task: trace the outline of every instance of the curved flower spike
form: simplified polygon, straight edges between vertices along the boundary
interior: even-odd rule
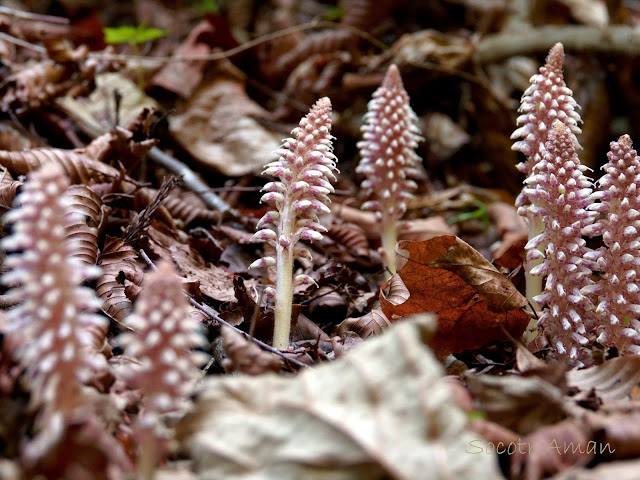
[[[265,267],[276,270],[275,320],[273,346],[280,349],[287,349],[289,341],[293,294],[292,276],[294,259],[303,254],[306,259],[309,255],[308,250],[295,247],[299,240],[311,241],[322,239],[322,233],[327,230],[319,223],[318,214],[330,212],[326,204],[331,203],[328,194],[334,191],[329,180],[335,180],[336,158],[333,154],[331,130],[331,103],[328,97],[320,98],[292,132],[293,138],[284,140],[282,148],[277,150],[280,159],[267,165],[263,175],[275,176],[279,181],[268,183],[263,190],[269,191],[262,198],[263,202],[273,204],[275,209],[265,214],[258,224],[260,229],[253,237],[254,241],[273,243],[276,249],[276,259],[258,259],[249,268]],[[303,276],[296,280],[304,283],[308,277]]]
[[[596,213],[586,210],[593,202],[591,181],[583,174],[587,167],[580,164],[570,130],[561,121],[555,121],[546,144],[546,152],[533,169],[532,174],[526,181],[524,192],[531,202],[529,209],[534,215],[538,216],[547,227],[526,245],[528,260],[536,259],[541,262],[529,272],[533,276],[546,277],[545,290],[534,298],[544,309],[537,325],[543,328],[549,341],[555,348],[559,356],[567,358],[570,363],[577,364],[587,360],[587,352],[581,347],[587,344],[586,329],[592,324],[593,306],[589,298],[580,291],[590,285],[591,267],[587,259],[593,252],[587,248],[581,232],[586,227],[592,224]],[[544,253],[536,249],[540,245],[544,246]]]
[[[603,168],[606,173],[599,181],[599,190],[594,196],[602,202],[594,204],[588,208],[605,215],[582,233],[592,236],[602,236],[606,248],[597,259],[598,269],[603,272],[601,281],[587,292],[598,294],[598,305],[595,313],[605,321],[596,326],[599,342],[605,345],[617,347],[619,352],[640,354],[640,334],[638,330],[639,325],[636,319],[640,318],[640,295],[638,283],[640,279],[640,243],[638,239],[640,228],[640,193],[637,188],[640,183],[640,159],[632,148],[631,138],[627,135],[623,135],[615,142],[610,143],[609,161]]]
[[[2,282],[6,285],[19,285],[7,294],[21,303],[8,312],[9,335],[18,343],[16,358],[26,369],[35,403],[44,406],[46,414],[67,413],[82,405],[85,399],[81,385],[88,381],[95,370],[107,368],[106,359],[93,348],[92,328],[105,328],[106,319],[92,313],[100,307],[101,302],[92,290],[81,286],[82,282],[99,274],[99,268],[86,266],[75,256],[77,245],[66,240],[66,228],[74,222],[74,215],[70,210],[67,198],[63,194],[68,186],[68,181],[59,167],[53,164],[46,164],[29,176],[16,200],[20,206],[6,214],[4,221],[14,222],[12,234],[1,241],[2,248],[11,251],[20,251],[7,257],[5,264],[12,271],[3,275]]]
[[[391,65],[386,74],[382,85],[374,93],[364,117],[365,123],[361,128],[364,139],[356,144],[360,150],[361,160],[356,170],[367,178],[362,184],[365,193],[376,197],[375,201],[364,203],[363,209],[375,210],[382,221],[383,231],[382,242],[389,270],[395,274],[395,246],[397,239],[397,223],[406,211],[406,199],[411,198],[417,186],[411,178],[419,177],[420,157],[416,154],[415,149],[421,140],[417,116],[410,106],[409,98],[396,65]]]

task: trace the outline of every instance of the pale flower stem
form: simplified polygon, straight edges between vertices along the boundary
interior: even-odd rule
[[[388,218],[383,222],[384,228],[382,238],[382,245],[386,260],[386,264],[389,271],[392,275],[396,273],[396,267],[395,248],[397,241],[397,220],[394,218]]]
[[[144,429],[142,433],[142,437],[140,440],[140,450],[137,468],[137,480],[153,480],[155,476],[155,469],[158,458],[156,450],[156,440],[153,434],[153,432],[148,429]]]
[[[539,306],[533,298],[542,293],[543,276],[533,276],[527,273],[526,282],[526,297],[536,311],[538,311]],[[530,240],[540,234],[543,229],[542,216],[533,216],[530,212],[528,215],[529,225],[528,239]],[[543,259],[538,259],[528,262],[528,271],[542,263]],[[536,248],[543,253],[545,252],[546,243],[542,243]]]
[[[529,273],[533,268],[542,263],[543,259],[537,259],[528,262],[525,272],[526,290],[526,297],[532,307],[536,312],[540,312],[540,307],[534,298],[542,293],[543,287],[543,276],[534,276]],[[528,212],[529,226],[528,240],[530,240],[538,235],[542,232],[543,225],[541,216],[534,216]],[[539,333],[536,327],[537,319],[532,317],[524,334],[524,342],[528,343],[535,339]],[[537,247],[542,252],[544,253],[546,242]]]
[[[285,248],[277,245],[277,263],[278,267],[277,272],[276,299],[274,314],[274,326],[273,347],[280,350],[284,350],[288,348],[291,325],[291,320],[293,295],[292,272],[293,274],[293,248],[289,247]]]

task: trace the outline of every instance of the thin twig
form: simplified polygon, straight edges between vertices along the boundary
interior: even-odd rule
[[[0,6],[0,14],[3,14],[17,18],[25,19],[30,20],[35,20],[49,23],[60,24],[66,25],[70,23],[68,18],[41,14],[22,11]]]
[[[210,187],[204,182],[188,166],[156,147],[153,147],[148,154],[151,159],[157,164],[162,166],[174,174],[181,177],[184,185],[199,196],[210,209],[217,210],[222,214],[227,212],[234,213],[229,205],[217,195],[211,191]]]
[[[1,39],[19,46],[33,50],[43,55],[46,55],[47,51],[44,47],[30,43],[2,32],[0,32],[0,39]]]
[[[190,304],[204,313],[212,319],[227,327],[228,327],[243,335],[244,338],[255,343],[263,349],[281,357],[286,361],[290,362],[295,365],[302,368],[307,368],[308,365],[287,356],[279,350],[255,338],[251,337],[245,332],[222,319],[213,309],[204,304],[199,303],[185,292],[185,294],[189,300]],[[158,269],[143,249],[139,249],[139,253],[143,259],[151,269],[156,270]]]
[[[545,26],[514,32],[500,33],[488,36],[478,42],[473,57],[477,64],[488,64],[495,63],[514,56],[548,52],[549,48],[558,42],[563,43],[566,51],[589,51],[612,54],[618,54],[636,57],[640,55],[640,31],[632,27],[615,25],[603,28],[573,25],[563,26]]]

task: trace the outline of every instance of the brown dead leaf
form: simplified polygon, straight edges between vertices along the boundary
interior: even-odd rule
[[[157,255],[176,264],[181,276],[190,282],[198,282],[202,293],[216,300],[223,302],[235,301],[233,282],[233,276],[223,268],[210,263],[205,263],[199,254],[187,244],[181,242],[172,235],[152,226],[145,230],[151,241],[152,251]]]
[[[565,470],[572,466],[579,465],[586,465],[595,455],[595,450],[588,449],[592,435],[591,428],[584,422],[578,419],[568,419],[555,425],[543,427],[522,439],[522,448],[516,450],[511,457],[511,476],[525,480],[539,480],[545,477]]]
[[[580,370],[574,368],[567,373],[567,384],[571,387],[577,387],[581,392],[580,396],[589,395],[593,390],[598,397],[604,400],[620,400],[629,398],[632,391],[640,382],[640,356],[634,355],[628,355],[611,359],[599,365]]]
[[[343,335],[350,331],[357,333],[360,337],[364,339],[372,336],[381,334],[385,329],[392,325],[391,323],[387,318],[380,307],[377,307],[370,312],[360,317],[345,319],[337,328],[337,333],[342,336]]]
[[[564,407],[566,398],[564,393],[566,389],[562,384],[558,385],[553,384],[538,376],[529,377],[512,375],[501,376],[475,375],[470,373],[465,375],[468,387],[475,400],[478,409],[485,413],[487,418],[519,434],[529,434],[541,426],[554,423],[566,416]],[[556,368],[562,368],[559,364]]]
[[[96,282],[96,291],[99,297],[104,301],[104,311],[117,320],[122,321],[132,310],[132,299],[137,296],[144,273],[142,266],[137,261],[138,254],[131,246],[116,238],[106,237],[104,248],[97,261],[103,272]]]
[[[422,241],[443,235],[452,235],[455,233],[453,227],[447,224],[445,219],[441,216],[432,216],[432,217],[409,220],[401,223],[398,230],[398,240]]]
[[[234,79],[217,78],[212,82],[197,89],[185,105],[183,113],[173,116],[169,120],[171,132],[179,143],[204,166],[214,169],[227,176],[239,176],[260,172],[266,163],[275,158],[274,152],[281,144],[281,136],[273,134],[262,127],[253,117],[266,116],[267,112],[249,98],[242,83]]]
[[[206,62],[200,61],[179,62],[171,62],[164,66],[151,80],[150,85],[160,87],[177,94],[186,99],[203,78],[203,70]],[[215,33],[215,28],[208,15],[197,25],[192,29],[187,37],[180,46],[175,49],[174,56],[178,58],[190,56],[203,56],[211,53],[211,48],[205,40],[210,37]]]
[[[413,33],[402,35],[393,45],[390,50],[393,57],[393,62],[399,66],[406,65],[434,64],[446,69],[457,69],[470,58],[473,51],[473,42],[455,35],[447,34],[431,29],[424,29]]]
[[[68,226],[66,235],[67,241],[76,241],[75,254],[85,265],[95,265],[98,257],[98,236],[105,219],[105,209],[99,196],[88,187],[84,185],[72,185],[67,190],[64,196],[68,199],[70,208],[74,213],[72,223]]]
[[[380,298],[382,309],[386,316],[392,320],[423,312],[432,312],[438,314],[438,330],[431,344],[437,356],[443,358],[452,353],[481,347],[489,342],[505,338],[503,327],[514,339],[521,336],[529,320],[521,308],[526,305],[526,300],[507,279],[496,270],[483,256],[457,237],[441,236],[422,242],[399,241],[397,248],[398,275],[388,281],[387,285],[398,283],[398,276],[409,292],[409,298],[404,302],[381,293]]]
[[[158,110],[159,106],[156,101],[142,92],[136,83],[130,80],[121,73],[104,73],[95,76],[96,89],[87,97],[81,98],[74,98],[68,95],[63,98],[58,99],[57,103],[60,108],[69,113],[71,117],[97,136],[109,130],[115,125],[125,126],[134,121],[142,109]],[[117,110],[118,114],[118,123],[115,118],[116,106],[116,97],[113,92],[117,92],[120,99]]]
[[[178,425],[177,438],[194,461],[194,468],[201,478],[223,478],[227,480],[300,480],[361,480],[393,479],[397,480],[478,479],[501,479],[494,455],[465,455],[464,451],[474,437],[466,430],[466,417],[454,404],[446,381],[442,380],[442,370],[423,341],[433,332],[434,322],[431,316],[423,315],[398,325],[385,335],[369,340],[330,364],[303,370],[296,378],[265,374],[258,377],[238,376],[221,376],[204,380],[193,411]]]
[[[269,371],[277,373],[281,371],[283,367],[283,362],[281,358],[269,352],[264,351],[255,343],[229,327],[223,326],[221,333],[223,340],[223,347],[228,357],[223,362],[223,366],[227,372],[231,373],[236,372],[252,375],[260,375]]]
[[[616,414],[608,416],[597,414],[593,414],[588,417],[590,426],[598,433],[597,437],[600,444],[609,447],[605,452],[607,457],[619,459],[638,457],[640,454],[640,413],[636,413],[632,414]]]

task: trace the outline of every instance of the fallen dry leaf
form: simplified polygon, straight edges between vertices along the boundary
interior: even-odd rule
[[[194,461],[194,468],[200,479],[224,478],[230,480],[238,479],[323,480],[391,479],[406,480],[501,478],[495,456],[462,454],[473,437],[466,429],[465,415],[454,405],[441,368],[422,342],[433,333],[434,318],[423,315],[396,326],[385,335],[369,340],[331,364],[304,370],[295,379],[268,374],[259,377],[213,378],[205,381],[196,399],[194,411],[185,418],[178,427],[178,439]]]
[[[635,460],[631,461],[622,461],[600,464],[593,468],[586,469],[578,467],[569,469],[564,472],[553,477],[553,480],[600,480],[605,479],[628,480],[637,480],[640,469],[640,460]]]
[[[221,333],[223,340],[223,347],[228,357],[223,361],[223,366],[227,372],[231,373],[236,372],[252,375],[260,375],[266,372],[271,371],[276,373],[281,371],[283,366],[283,362],[281,358],[269,352],[264,351],[255,343],[229,327],[223,326]]]
[[[203,165],[216,170],[225,175],[232,176],[239,176],[258,173],[262,170],[264,165],[275,159],[274,151],[281,145],[281,135],[273,134],[262,127],[253,117],[267,115],[266,111],[247,96],[244,85],[240,82],[232,79],[219,78],[197,89],[186,103],[183,113],[173,116],[169,120],[171,132],[187,151]]]
[[[354,318],[347,318],[338,326],[337,331],[338,335],[343,335],[350,331],[354,332],[364,339],[372,336],[381,334],[385,329],[392,325],[391,324],[379,306],[363,316]]]
[[[492,341],[505,339],[503,328],[515,339],[521,336],[529,320],[528,316],[520,309],[526,305],[526,300],[506,277],[501,274],[479,253],[459,238],[451,236],[442,236],[421,242],[400,241],[396,247],[398,270],[397,276],[392,278],[380,289],[383,293],[386,285],[392,285],[399,278],[409,292],[408,299],[404,302],[381,293],[380,299],[383,312],[391,320],[423,312],[431,312],[438,314],[438,330],[430,344],[438,358],[442,359],[452,353],[480,347]]]
[[[531,434],[524,437],[521,441],[522,445],[511,456],[511,477],[526,480],[539,480],[550,474],[555,474],[575,465],[585,465],[594,457],[595,451],[588,448],[592,432],[588,425],[578,419],[568,419],[557,424],[543,427]]]
[[[609,360],[599,365],[580,370],[574,368],[567,373],[567,386],[578,388],[583,395],[578,394],[578,397],[590,395],[593,390],[597,396],[603,400],[620,400],[629,398],[632,391],[640,382],[640,356],[632,355],[627,355]]]
[[[511,375],[498,377],[497,376],[465,374],[468,387],[476,402],[477,408],[485,413],[487,418],[519,434],[527,434],[533,432],[542,425],[554,423],[566,416],[564,409],[565,401],[564,389],[562,385],[555,385],[537,376],[530,377]]]

